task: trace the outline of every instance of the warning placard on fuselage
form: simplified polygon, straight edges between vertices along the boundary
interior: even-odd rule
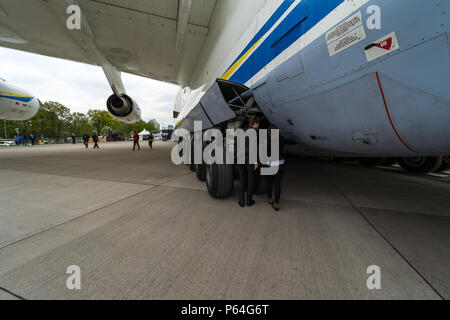
[[[331,30],[326,34],[327,46],[331,57],[338,53],[344,50],[365,39],[366,35],[364,27],[362,20],[361,10],[354,15],[349,18]]]
[[[388,54],[400,48],[399,45],[396,34],[397,33],[393,32],[384,37],[379,39],[365,48],[366,57],[369,62]]]

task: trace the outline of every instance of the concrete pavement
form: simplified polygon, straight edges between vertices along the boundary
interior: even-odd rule
[[[130,143],[101,144],[101,150],[85,150],[79,145],[0,150],[0,300],[14,298],[1,287],[25,299],[438,299],[450,297],[450,187],[448,179],[436,179],[394,171],[321,161],[290,159],[285,177],[282,210],[277,214],[266,204],[264,196],[258,196],[256,207],[242,209],[238,206],[235,197],[221,201],[210,198],[203,183],[199,182],[186,166],[175,166],[170,161],[171,144],[157,143],[153,151],[143,148],[142,152],[132,152]],[[66,286],[66,268],[74,264],[81,268],[82,290],[69,291]],[[371,264],[381,267],[382,290],[368,290],[366,270]]]

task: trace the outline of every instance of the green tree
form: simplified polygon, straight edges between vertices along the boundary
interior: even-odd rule
[[[156,133],[160,130],[160,125],[155,119],[148,121],[148,125],[147,129],[151,132]]]
[[[114,123],[114,119],[108,111],[104,110],[89,110],[88,113],[89,123],[93,132],[99,135],[103,134],[106,129],[112,128]]]
[[[43,119],[47,126],[46,130],[48,130],[48,136],[58,139],[62,138],[68,135],[67,130],[70,124],[71,116],[70,109],[61,104],[57,102],[46,102],[41,104],[41,108],[46,117],[47,118]]]
[[[76,112],[72,114],[71,124],[70,129],[71,127],[71,133],[75,134],[75,136],[80,137],[86,132],[90,132],[91,131],[89,122],[89,118],[85,114]]]

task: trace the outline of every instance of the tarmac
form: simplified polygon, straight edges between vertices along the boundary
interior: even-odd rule
[[[175,166],[170,160],[171,143],[157,142],[151,152],[146,145],[140,152],[132,152],[132,142],[100,144],[100,150],[86,149],[81,145],[0,149],[0,299],[293,299],[450,299],[450,179],[446,175],[434,177],[408,174],[397,168],[366,168],[355,164],[293,158],[288,161],[282,196],[281,211],[277,213],[267,204],[264,196],[257,196],[255,207],[239,208],[236,195],[225,200],[211,199],[204,184],[199,182],[187,166]],[[68,267],[74,265],[81,269],[81,290],[69,290],[66,283],[70,275],[66,273]],[[381,289],[369,290],[367,267],[377,265],[381,272]]]

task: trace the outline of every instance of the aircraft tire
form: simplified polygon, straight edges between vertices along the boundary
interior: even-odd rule
[[[384,158],[361,158],[358,160],[361,165],[366,166],[378,166],[382,164],[386,161],[386,158],[382,157]]]
[[[208,191],[211,196],[216,199],[222,199],[226,198],[231,195],[233,190],[234,184],[234,166],[225,164],[214,164],[212,165],[206,165],[206,183]]]
[[[406,171],[416,173],[420,173],[424,174],[435,171],[440,168],[443,162],[443,157],[409,157],[407,158],[400,158],[399,161],[400,166]]]
[[[449,168],[450,170],[450,156],[447,156],[443,158],[443,162],[441,166],[436,170],[436,172],[440,172],[447,171]]]
[[[206,165],[204,164],[197,164],[195,165],[196,169],[196,177],[197,177],[199,181],[204,182],[206,181]]]

